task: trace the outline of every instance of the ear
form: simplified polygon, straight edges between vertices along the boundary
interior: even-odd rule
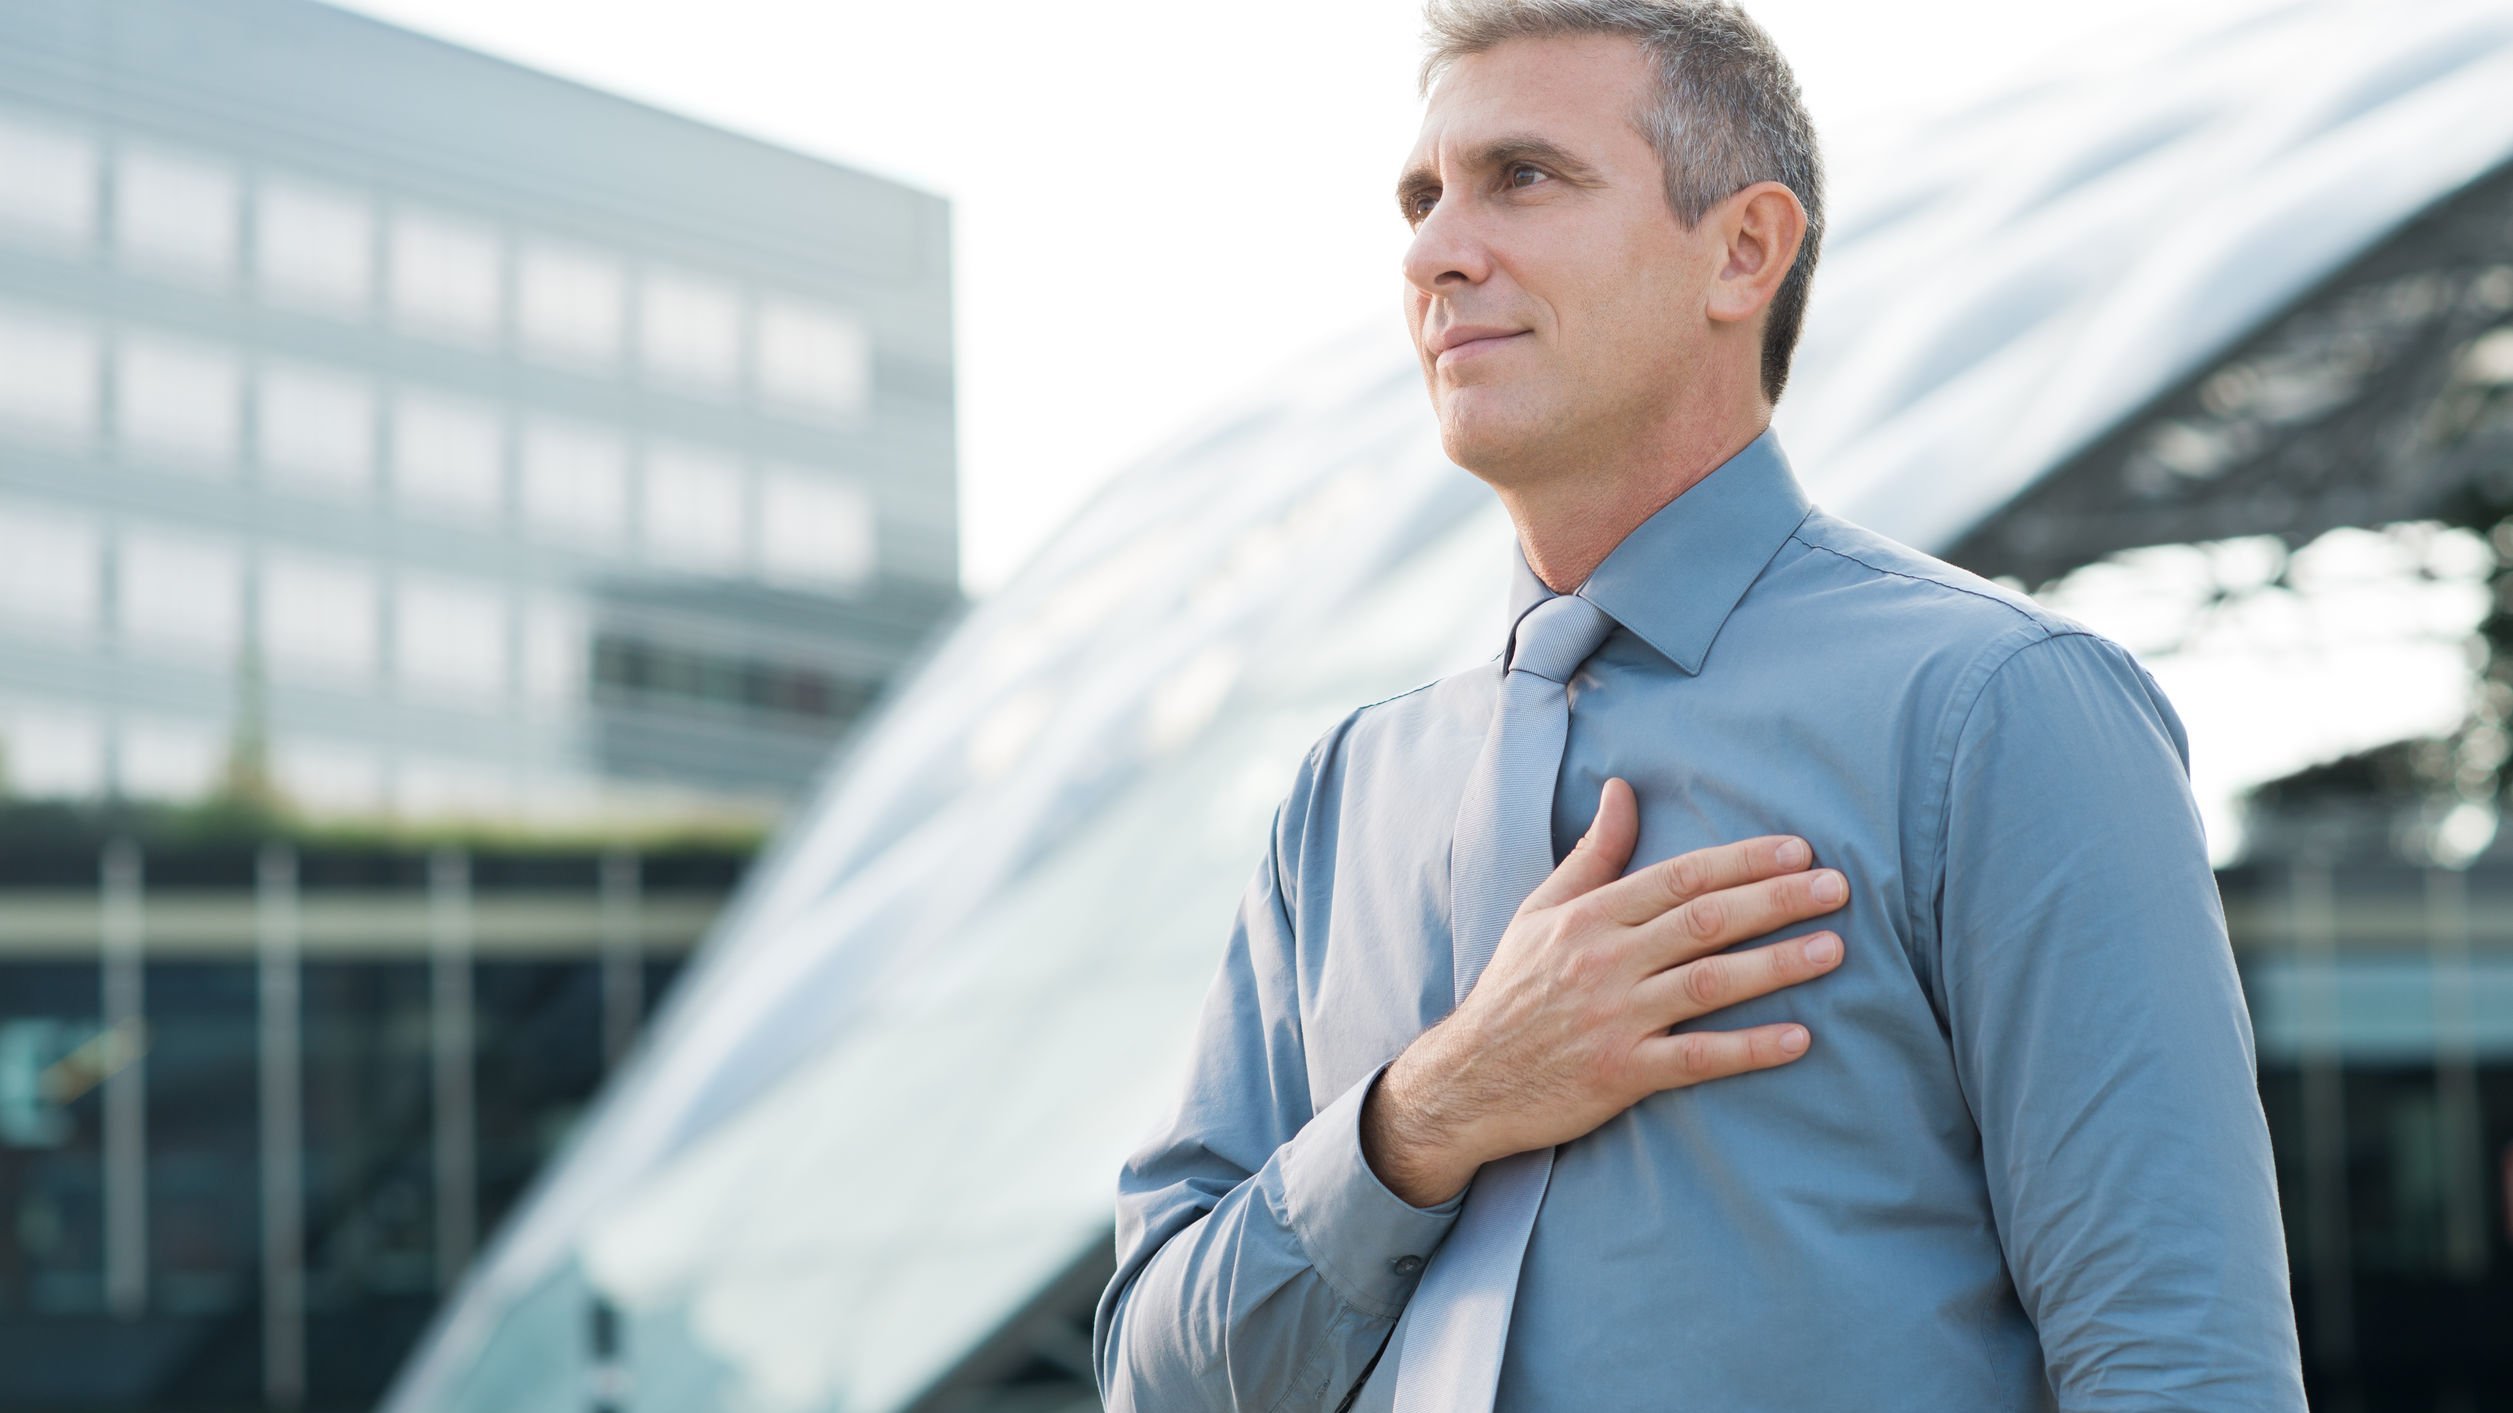
[[[1784,183],[1766,180],[1749,185],[1730,196],[1705,217],[1721,238],[1723,259],[1710,287],[1705,312],[1716,321],[1748,321],[1769,304],[1796,259],[1808,222],[1797,195]]]

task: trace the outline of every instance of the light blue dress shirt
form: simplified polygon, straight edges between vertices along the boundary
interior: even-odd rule
[[[1769,429],[1629,533],[1582,588],[1619,625],[1570,684],[1571,722],[1550,824],[1558,860],[1587,829],[1608,776],[1633,785],[1641,821],[1630,869],[1747,836],[1795,832],[1851,881],[1843,911],[1738,944],[1739,949],[1829,926],[1847,945],[1835,971],[1683,1024],[1716,1031],[1802,1020],[1813,1043],[1795,1062],[1656,1094],[1561,1148],[1525,1257],[1495,1413],[1547,1410],[2304,1410],[2284,1239],[2249,1021],[2189,780],[2186,732],[2155,681],[2124,648],[2028,598],[1811,506]],[[1505,631],[1548,592],[1520,555],[1493,660],[1348,713],[1309,748],[1278,811],[1203,1007],[1180,1097],[1118,1175],[1115,1275],[1097,1305],[1092,1338],[1101,1393],[1115,1411],[1387,1409],[1408,1301],[1462,1202],[1413,1207],[1373,1175],[1358,1146],[1360,1103],[1388,1061],[1451,1009],[1448,862],[1460,796],[1498,698]]]

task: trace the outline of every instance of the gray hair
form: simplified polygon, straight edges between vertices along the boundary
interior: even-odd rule
[[[1512,39],[1589,34],[1622,34],[1638,40],[1657,68],[1657,98],[1633,119],[1661,160],[1667,206],[1688,231],[1720,201],[1757,181],[1777,180],[1796,193],[1808,223],[1796,258],[1773,298],[1763,341],[1761,378],[1765,396],[1776,403],[1787,381],[1824,229],[1822,165],[1815,131],[1792,71],[1771,37],[1732,0],[1428,0],[1425,13],[1429,51],[1422,65],[1419,90],[1424,96],[1453,62]]]

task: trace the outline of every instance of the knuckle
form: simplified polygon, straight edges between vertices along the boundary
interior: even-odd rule
[[[1708,1032],[1678,1032],[1675,1048],[1678,1070],[1692,1079],[1705,1079],[1713,1076],[1716,1071],[1716,1052]]]
[[[1679,902],[1693,897],[1704,891],[1706,866],[1697,853],[1689,853],[1671,859],[1666,870],[1668,885],[1672,895]]]
[[[1706,896],[1695,899],[1684,905],[1682,912],[1684,929],[1695,940],[1706,943],[1718,939],[1725,925],[1727,909],[1724,904],[1713,897]]]
[[[1682,967],[1681,991],[1688,1003],[1705,1011],[1717,1008],[1724,1003],[1723,994],[1726,988],[1725,967],[1712,959],[1702,959]]]

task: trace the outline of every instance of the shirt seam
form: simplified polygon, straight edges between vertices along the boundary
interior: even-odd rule
[[[2008,610],[2027,622],[2043,626],[2055,634],[2077,631],[2055,628],[2044,616],[1999,597],[1965,586],[1878,565],[1851,553],[1805,539],[1801,533],[1793,531],[1789,538],[1810,548],[1855,563],[1875,573],[1909,580],[1992,603]]]
[[[1942,877],[1948,864],[1953,768],[1959,744],[1987,693],[2005,667],[2030,648],[2073,636],[2101,641],[2101,635],[2083,627],[2053,628],[2030,619],[2044,633],[2011,645],[1992,662],[1991,657],[2004,642],[2003,638],[1984,651],[1973,667],[1979,678],[1958,718],[1949,711],[1950,728],[1942,727],[1933,765],[1940,786],[1935,795],[1929,834],[1933,857],[1924,877],[1930,882],[1929,915],[1939,976],[1940,1006],[1944,1006],[1944,943],[1942,910],[1935,905],[1935,880]]]

